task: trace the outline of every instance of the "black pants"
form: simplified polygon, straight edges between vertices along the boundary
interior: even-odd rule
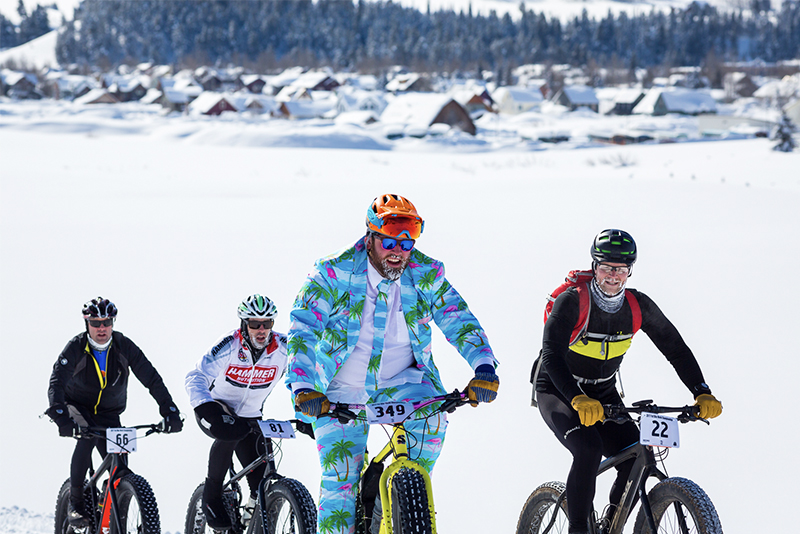
[[[83,510],[83,488],[87,473],[91,464],[92,451],[96,448],[103,459],[107,455],[106,442],[105,438],[87,438],[77,440],[76,446],[73,453],[70,469],[70,484],[71,488],[70,499],[73,506],[76,510]],[[96,426],[110,428],[118,428],[122,426],[118,414],[90,414],[87,409],[69,405],[70,415],[81,427]]]
[[[559,395],[538,392],[539,410],[544,420],[560,442],[569,450],[573,457],[573,461],[566,483],[567,503],[570,532],[586,532],[588,528],[588,520],[592,510],[596,486],[597,471],[603,456],[608,457],[637,442],[639,438],[638,428],[633,421],[621,424],[611,423],[606,424],[598,423],[590,427],[582,426],[578,414],[564,398]],[[610,490],[609,503],[614,506],[619,504],[634,461],[632,458],[617,467],[617,476]],[[615,390],[599,400],[602,404],[622,403],[618,394]]]
[[[244,467],[251,463],[266,451],[264,437],[255,433],[250,433],[244,439],[236,441],[226,441],[215,439],[210,451],[206,484],[212,494],[221,493],[222,485],[226,474],[232,464],[233,453],[235,452],[240,463]],[[263,463],[246,476],[250,490],[250,495],[254,497],[267,465]]]

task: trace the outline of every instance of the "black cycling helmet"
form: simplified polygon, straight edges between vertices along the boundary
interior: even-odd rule
[[[637,248],[634,240],[631,235],[624,231],[616,229],[606,229],[599,233],[594,239],[591,249],[591,256],[595,263],[606,262],[624,263],[629,266],[633,265],[637,258]]]
[[[96,318],[116,318],[118,311],[114,303],[99,296],[83,304],[82,314],[85,320]]]

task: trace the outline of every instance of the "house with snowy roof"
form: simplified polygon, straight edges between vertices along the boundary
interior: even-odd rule
[[[387,105],[386,92],[375,90],[366,90],[350,86],[342,86],[336,93],[336,108],[339,113],[358,111],[369,111],[374,113],[379,116]]]
[[[198,97],[188,104],[188,110],[190,114],[199,115],[219,115],[225,112],[237,112],[238,110],[232,102],[233,99],[230,94],[207,91],[203,91]]]
[[[669,114],[698,115],[704,113],[717,113],[717,101],[706,91],[682,88],[651,88],[633,110],[633,114],[642,114],[659,116]]]
[[[43,96],[35,89],[38,83],[38,79],[34,74],[16,71],[8,69],[0,69],[0,94],[13,98],[22,99],[39,99]]]
[[[511,114],[518,114],[530,111],[537,111],[540,109],[544,99],[542,93],[537,89],[524,86],[502,86],[494,90],[491,95],[497,109],[500,113]]]
[[[463,85],[459,86],[455,86],[448,91],[449,95],[466,109],[472,119],[476,119],[487,113],[491,113],[495,112],[495,102],[484,85],[472,85],[468,86]]]
[[[95,78],[88,76],[69,74],[63,71],[51,71],[46,75],[44,83],[44,91],[54,99],[65,100],[73,100],[84,95],[93,89],[98,88],[100,84]]]
[[[595,93],[599,102],[598,113],[612,115],[630,115],[635,107],[643,98],[645,93],[643,89],[639,88],[617,87],[604,87],[596,90]]]
[[[74,104],[115,104],[119,102],[115,96],[109,93],[106,89],[101,88],[97,88],[92,90],[80,97],[73,100]]]
[[[554,95],[553,101],[568,108],[572,111],[582,108],[586,108],[599,113],[599,101],[595,92],[594,88],[584,85],[566,85]]]
[[[239,77],[245,89],[254,94],[259,94],[263,93],[264,88],[268,82],[264,76],[256,74],[244,74]]]
[[[428,92],[432,90],[430,82],[419,73],[398,73],[385,85],[385,90],[392,93],[419,92]]]
[[[444,124],[475,136],[476,130],[475,125],[464,107],[454,100],[451,96],[437,93],[406,93],[395,97],[389,103],[381,115],[381,122],[387,125],[393,125],[427,130],[435,124]]]

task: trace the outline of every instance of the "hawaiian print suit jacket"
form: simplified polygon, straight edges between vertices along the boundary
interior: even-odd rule
[[[362,312],[366,298],[368,257],[364,237],[354,245],[317,261],[296,299],[291,315],[292,322],[288,335],[289,366],[287,376],[287,385],[291,390],[293,382],[325,392],[334,376],[355,348],[360,333]],[[443,264],[414,249],[411,254],[408,265],[401,277],[401,301],[417,366],[441,393],[445,393],[439,374],[432,357],[431,319],[437,324],[448,340],[474,369],[482,363],[497,363],[484,331],[464,300],[445,278]]]

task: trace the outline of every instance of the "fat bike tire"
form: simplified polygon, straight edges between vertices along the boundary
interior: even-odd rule
[[[516,534],[544,534],[545,530],[552,524],[547,534],[564,534],[568,532],[569,522],[566,498],[562,499],[558,508],[556,506],[559,498],[566,488],[563,482],[552,481],[543,484],[534,490],[527,500],[520,515],[517,526]]]
[[[111,534],[161,534],[160,519],[159,512],[155,496],[148,482],[140,475],[129,473],[120,478],[116,490],[119,513],[119,522],[123,532],[118,532],[113,517],[111,521]]]
[[[241,524],[240,515],[238,507],[238,494],[236,489],[228,489],[223,492],[223,503],[232,521],[233,528],[225,531],[218,531],[208,526],[206,522],[206,517],[202,507],[203,499],[204,483],[201,483],[194,491],[191,497],[187,510],[185,521],[184,534],[214,534],[220,532],[238,534],[243,531]]]
[[[401,467],[393,476],[391,480],[392,525],[394,534],[431,534],[433,530],[432,513],[429,506],[427,490],[424,477],[416,470]]]
[[[68,521],[68,513],[71,490],[70,480],[68,478],[59,490],[54,517],[54,530],[55,534],[72,534],[75,532]],[[84,481],[84,504],[87,509],[91,509],[95,507],[96,499],[92,499],[92,488]],[[98,518],[96,513],[90,513],[89,516],[91,522],[85,532],[93,532],[97,525]]]
[[[721,523],[715,508],[707,494],[696,483],[684,478],[675,477],[666,479],[656,484],[648,494],[649,499],[658,534],[723,534]],[[644,510],[640,507],[634,527],[634,534],[652,534]]]
[[[264,512],[257,506],[251,521],[252,528],[247,531],[253,534],[315,534],[317,525],[317,513],[314,501],[306,487],[298,481],[290,478],[283,478],[272,483],[267,489],[264,498]]]

